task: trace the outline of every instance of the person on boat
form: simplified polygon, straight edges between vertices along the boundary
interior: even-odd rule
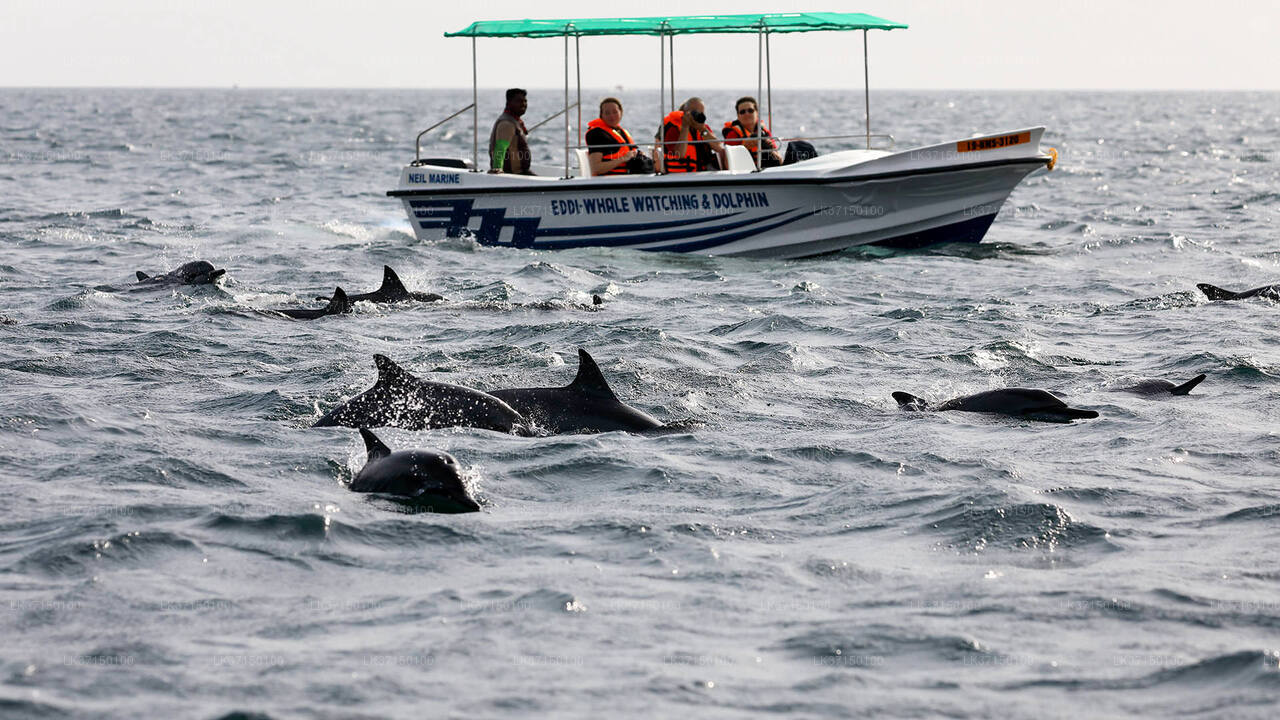
[[[769,131],[760,120],[757,101],[752,96],[744,96],[735,103],[737,119],[725,123],[723,133],[727,145],[744,145],[751,154],[753,163],[757,162],[757,145],[763,145],[765,150],[758,160],[759,167],[766,168],[782,165],[782,159],[777,152],[778,144]],[[756,139],[757,131],[761,139]]]
[[[655,150],[655,163],[660,158],[664,172],[673,173],[695,172],[703,170],[716,170],[728,167],[724,148],[706,122],[705,106],[701,98],[693,97],[681,105],[679,109],[668,114],[658,137],[663,142],[661,154]],[[693,142],[699,140],[709,140],[714,142]]]
[[[589,122],[585,140],[589,150],[590,173],[594,176],[629,174],[632,160],[638,156],[639,151],[631,136],[620,124],[623,114],[623,108],[620,100],[613,97],[607,97],[600,102],[599,117]]]
[[[503,112],[494,123],[489,141],[490,173],[509,173],[530,175],[531,155],[527,139],[528,132],[521,119],[528,106],[526,89],[512,88],[506,91],[506,105]]]

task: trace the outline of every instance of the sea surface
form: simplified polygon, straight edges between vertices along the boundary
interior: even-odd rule
[[[982,243],[903,251],[864,249],[803,261],[760,261],[603,249],[539,252],[481,247],[467,239],[418,242],[391,190],[420,130],[470,101],[470,91],[9,89],[0,93],[0,710],[2,718],[749,717],[1275,717],[1280,673],[1280,305],[1265,299],[1210,303],[1194,287],[1200,281],[1239,290],[1280,281],[1280,93],[873,92],[872,127],[907,148],[1042,123],[1061,162],[1019,185]],[[373,354],[384,353],[421,377],[483,388],[566,385],[576,370],[576,349],[588,349],[622,400],[685,429],[677,433],[517,437],[483,430],[377,431],[391,447],[447,450],[461,461],[484,509],[468,516],[421,513],[344,489],[365,458],[357,432],[308,425],[374,381]],[[967,413],[901,413],[889,394],[897,389],[935,400],[1005,386],[1043,387],[1102,417],[1058,426]],[[772,127],[780,135],[863,132],[861,91],[775,92]],[[315,296],[376,289],[386,263],[413,289],[446,295],[440,304],[360,305],[353,315],[294,322],[269,310],[318,305]],[[223,287],[136,289],[134,271],[162,272],[197,258],[229,270]],[[471,155],[471,122],[464,117],[427,136],[429,154]],[[1208,374],[1189,397],[1148,398],[1118,390],[1146,377],[1181,381]],[[657,92],[621,91],[637,138],[653,132]],[[564,128],[555,121],[533,133],[539,161],[560,161]],[[714,127],[726,120],[737,89],[705,93]],[[560,90],[531,93],[531,122],[556,111]],[[502,102],[498,89],[481,93],[481,142]]]

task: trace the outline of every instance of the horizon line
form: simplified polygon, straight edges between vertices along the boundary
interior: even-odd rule
[[[0,90],[291,90],[377,90],[400,91],[459,91],[471,89],[471,86],[419,87],[387,86],[250,85],[0,85]],[[1280,88],[1220,88],[1126,87],[1112,88],[1068,87],[999,88],[985,87],[946,88],[937,87],[874,87],[871,92],[898,91],[948,92],[1196,92],[1280,92]],[[779,92],[806,91],[838,91],[861,92],[863,87],[813,87],[781,88]],[[655,92],[661,88],[638,86],[608,89],[599,87],[589,88],[593,91],[622,92],[634,91]],[[563,86],[546,87],[526,86],[529,91],[563,93]],[[507,86],[481,86],[479,90],[503,90]]]

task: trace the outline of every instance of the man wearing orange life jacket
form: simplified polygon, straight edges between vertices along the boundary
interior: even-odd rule
[[[745,146],[751,154],[753,163],[757,162],[757,144],[763,144],[766,152],[759,158],[759,167],[764,168],[773,167],[783,164],[776,150],[778,146],[768,129],[759,121],[758,104],[754,97],[746,96],[735,102],[738,119],[725,123],[724,134],[726,144],[735,145],[740,144]],[[761,140],[756,140],[757,130]]]
[[[720,142],[693,142],[700,140],[716,140],[715,134],[706,124],[705,107],[702,99],[695,97],[689,99],[681,106],[681,110],[674,111],[666,116],[660,136],[664,144],[662,154],[655,152],[655,160],[661,157],[663,171],[670,173],[683,173],[717,169],[728,167],[723,146]],[[719,168],[715,164],[713,157],[718,158]]]
[[[589,122],[585,140],[589,148],[589,159],[592,176],[629,174],[628,164],[638,153],[638,149],[630,135],[620,124],[623,113],[622,104],[617,98],[607,97],[599,104],[600,117]]]

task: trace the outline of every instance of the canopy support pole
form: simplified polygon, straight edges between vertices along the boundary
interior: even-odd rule
[[[564,41],[564,148],[565,178],[569,178],[569,158],[570,154],[569,115],[570,106],[569,101],[569,40],[568,27],[566,29]]]
[[[473,113],[473,170],[477,171],[481,171],[478,164],[478,101],[477,50],[477,40],[475,36],[472,37],[473,73],[473,101],[472,105]]]
[[[871,135],[870,130],[869,99],[869,76],[868,53],[867,45],[868,39],[868,30],[864,29],[864,102],[866,122],[866,148],[870,150],[870,139]]]
[[[663,104],[666,93],[666,71],[665,64],[666,60],[665,45],[665,36],[659,32],[660,46],[660,89],[658,98],[659,118],[659,127],[658,136],[662,135],[662,126],[665,115]]]
[[[672,112],[676,109],[675,97],[674,66],[674,33],[668,38],[668,47],[670,58],[669,66],[670,78],[670,106]]]
[[[580,36],[575,35],[575,60],[577,83],[577,90],[576,103],[578,107],[577,119],[578,141],[578,146],[583,144],[581,101],[581,81],[580,58]]]
[[[771,62],[770,47],[769,43],[770,37],[769,33],[765,33],[765,58],[767,98],[766,97],[768,122],[767,127],[771,129],[773,125],[771,110]]]
[[[765,36],[763,23],[761,23],[758,38],[757,98],[761,97],[763,93],[764,38]],[[755,170],[759,171],[761,167],[761,158],[763,151],[760,141],[762,120],[759,110],[759,103],[757,99],[756,122],[754,134],[756,139]]]

